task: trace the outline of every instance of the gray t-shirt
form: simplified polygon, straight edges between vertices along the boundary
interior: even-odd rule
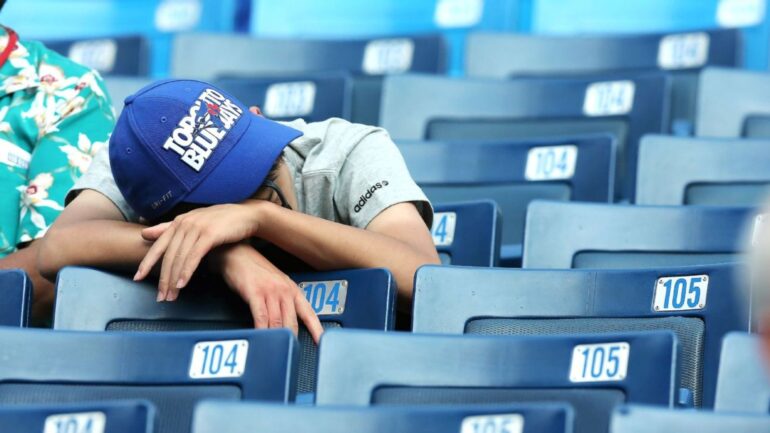
[[[322,122],[307,123],[302,120],[283,123],[304,133],[284,149],[283,157],[292,174],[300,212],[363,229],[379,214],[392,205],[404,202],[414,203],[428,227],[432,224],[433,211],[428,199],[412,178],[398,149],[384,129],[365,125],[351,123],[341,119],[333,118]],[[116,185],[110,169],[108,152],[105,148],[94,159],[87,173],[77,181],[67,197],[67,202],[73,199],[80,190],[89,189],[98,191],[110,199],[120,210],[127,221],[138,222],[139,218],[125,200]]]

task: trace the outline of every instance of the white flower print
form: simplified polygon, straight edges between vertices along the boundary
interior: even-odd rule
[[[27,186],[20,186],[16,189],[21,193],[21,207],[20,218],[23,219],[29,212],[31,222],[40,230],[46,229],[47,225],[43,216],[36,209],[44,207],[60,211],[64,208],[55,201],[48,198],[48,189],[52,186],[54,181],[53,176],[49,173],[41,173],[34,178]]]
[[[107,146],[107,141],[101,142],[96,141],[92,142],[85,134],[80,133],[78,137],[78,143],[77,147],[70,145],[60,146],[59,148],[68,156],[68,162],[71,167],[76,169],[82,174],[86,173],[95,155],[102,149]]]

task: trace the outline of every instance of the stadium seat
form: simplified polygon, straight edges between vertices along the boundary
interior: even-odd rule
[[[740,64],[739,31],[734,28],[686,33],[663,33],[653,34],[584,36],[566,35],[561,36],[494,33],[477,33],[469,36],[467,51],[467,74],[472,77],[505,78],[528,76],[533,77],[610,74],[615,73],[620,75],[641,71],[665,71],[672,77],[671,112],[672,125],[691,134],[695,113],[699,70],[705,66],[713,65],[733,67]]]
[[[173,302],[156,303],[157,285],[150,282],[135,282],[126,277],[88,268],[68,267],[59,272],[53,328],[59,330],[96,331],[167,331],[253,328],[252,316],[247,304],[221,282],[202,281],[182,291],[179,299]],[[395,283],[390,273],[382,268],[354,270],[292,275],[292,277],[304,291],[325,328],[360,328],[384,331],[393,329],[396,292]],[[302,326],[299,337],[300,345],[299,361],[298,392],[304,394],[314,390],[317,349],[306,329]]]
[[[148,42],[141,36],[115,36],[117,37],[49,41],[43,42],[47,47],[77,62],[94,69],[104,75],[135,76],[146,76],[150,69],[150,63]]]
[[[741,254],[745,228],[751,222],[755,211],[749,208],[739,208],[696,206],[648,206],[536,201],[529,205],[526,223],[523,256],[523,268],[581,268],[651,268],[719,263],[735,261]]]
[[[611,409],[618,402],[629,402],[673,406],[677,386],[674,381],[677,340],[673,333],[664,331],[627,334],[580,336],[516,337],[454,336],[339,330],[324,335],[321,345],[316,400],[317,405],[353,405],[362,406],[386,404],[410,405],[429,404],[494,404],[539,401],[562,401],[570,403],[575,409],[576,433],[606,432]]]
[[[275,433],[298,432],[329,433],[435,433],[456,432],[467,433],[493,431],[487,429],[498,427],[494,431],[526,433],[572,433],[573,415],[572,407],[562,404],[517,404],[490,406],[426,407],[417,406],[407,407],[314,407],[292,406],[246,402],[225,402],[203,401],[196,408],[192,433]]]
[[[297,344],[290,331],[284,329],[145,334],[128,333],[78,332],[0,328],[0,405],[51,403],[68,403],[137,398],[150,400],[158,409],[158,433],[189,433],[195,403],[204,398],[261,400],[287,403],[293,400],[296,382]]]
[[[119,77],[109,76],[104,79],[105,85],[110,96],[116,116],[119,115],[123,108],[125,99],[147,85],[151,84],[154,81],[148,78],[132,77]]]
[[[708,68],[702,72],[700,80],[696,126],[696,135],[704,137],[727,137],[770,138],[770,73],[721,68]]]
[[[416,274],[413,313],[413,331],[419,333],[481,334],[488,335],[549,335],[670,330],[676,333],[680,344],[679,365],[680,387],[691,392],[695,406],[713,407],[722,337],[730,331],[749,331],[749,292],[740,290],[737,281],[744,268],[733,263],[707,266],[664,268],[651,270],[514,270],[427,266],[420,268]]]
[[[412,176],[433,203],[439,204],[465,200],[488,199],[496,201],[501,210],[503,219],[502,238],[503,247],[501,256],[504,267],[521,266],[521,249],[527,205],[534,199],[543,199],[610,202],[613,198],[615,154],[615,140],[609,135],[563,137],[546,140],[525,140],[510,142],[419,142],[399,141],[399,147]]]
[[[553,138],[593,133],[612,133],[617,139],[617,168],[615,196],[632,194],[638,141],[643,134],[667,131],[668,96],[665,77],[656,74],[640,76],[632,80],[610,81],[595,81],[583,79],[522,79],[506,81],[479,79],[454,79],[445,77],[416,75],[386,76],[383,88],[380,124],[397,140],[435,140],[439,141],[484,140],[514,140],[549,137]]]
[[[724,339],[720,364],[715,405],[715,410],[728,412],[759,413],[766,415],[770,412],[770,379],[760,349],[759,336],[742,333],[734,333],[729,335]]]
[[[645,433],[649,432],[664,433],[678,433],[687,432],[710,433],[739,432],[744,433],[765,433],[770,431],[770,416],[727,413],[718,413],[703,411],[690,411],[674,410],[635,405],[618,407],[613,414],[611,424],[611,433]]]
[[[273,77],[223,77],[214,81],[214,85],[230,93],[246,104],[259,106],[266,117],[275,120],[291,120],[302,118],[309,122],[322,121],[332,117],[350,119],[351,87],[351,77],[343,73],[323,73],[319,74],[308,74]]]
[[[768,196],[770,181],[770,141],[764,140],[730,139],[717,139],[663,136],[644,136],[640,145],[635,198],[637,204],[648,205],[686,205],[749,206],[760,206]]]
[[[22,405],[6,405],[0,406],[0,423],[4,432],[15,433],[153,433],[155,422],[155,408],[149,401],[127,401],[106,401],[90,403],[68,404]]]
[[[448,265],[475,266],[490,267],[499,265],[501,230],[501,215],[497,204],[490,200],[482,200],[456,203],[434,204],[434,217],[431,232],[434,243],[441,259],[442,264]]]
[[[0,270],[0,326],[26,327],[28,324],[33,289],[29,278],[25,272],[21,270]]]

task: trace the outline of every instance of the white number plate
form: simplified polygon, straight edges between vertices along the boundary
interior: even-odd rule
[[[474,26],[480,22],[483,14],[484,4],[484,0],[439,0],[436,4],[434,16],[434,22],[438,27],[447,28],[453,28],[470,27]]]
[[[164,32],[173,32],[188,31],[198,26],[201,18],[202,6],[200,0],[164,0],[158,6],[155,13],[155,25],[158,30]]]
[[[398,73],[407,71],[411,68],[414,50],[414,44],[412,40],[408,39],[384,39],[369,42],[365,48],[363,64],[363,71],[368,74],[377,74]]]
[[[0,139],[0,163],[19,168],[27,169],[31,160],[31,154],[18,146],[8,141]]]
[[[229,378],[242,376],[245,371],[249,345],[248,340],[227,340],[225,341],[216,341],[200,342],[195,345],[193,349],[192,358],[189,371],[189,377],[195,379],[220,378]]]
[[[624,380],[627,374],[628,361],[630,350],[629,344],[624,342],[611,343],[582,345],[577,345],[573,350],[570,372],[570,381],[575,382],[601,382],[620,381]]]
[[[767,218],[768,214],[760,214],[755,217],[753,225],[751,240],[752,245],[757,245],[760,241],[762,236],[766,236],[764,232],[766,230],[765,225]]]
[[[690,276],[661,277],[655,283],[653,309],[657,312],[677,311],[700,310],[706,307],[708,287],[708,275],[695,275]]]
[[[708,61],[709,45],[709,35],[705,33],[688,33],[686,34],[669,35],[662,38],[659,45],[658,58],[658,64],[661,69],[678,69],[695,68],[703,66]]]
[[[461,433],[522,433],[524,426],[524,417],[519,414],[502,414],[498,415],[491,415],[473,416],[464,418],[461,425]]]
[[[452,212],[441,212],[435,214],[431,231],[433,241],[435,246],[449,246],[453,243],[456,224],[456,213]]]
[[[264,106],[265,114],[270,117],[276,117],[303,116],[312,113],[316,94],[316,87],[313,82],[308,81],[304,82],[278,83],[268,87]]]
[[[304,282],[299,283],[300,289],[304,291],[306,298],[318,315],[339,315],[344,313],[348,289],[348,282],[344,280],[336,280],[332,281]]]
[[[100,40],[85,41],[77,42],[72,44],[68,53],[68,57],[76,62],[97,70],[101,72],[109,72],[113,70],[115,63],[117,52],[117,43],[111,39],[102,39]]]
[[[566,179],[571,179],[574,175],[578,151],[577,145],[563,145],[561,146],[536,147],[529,149],[525,171],[525,179],[529,181],[561,180]]]
[[[635,85],[632,81],[625,80],[621,81],[601,82],[590,84],[586,90],[584,101],[583,111],[586,116],[599,116],[622,115],[629,113],[633,107],[635,91]]]
[[[106,417],[104,413],[100,412],[84,412],[77,413],[50,415],[45,420],[44,429],[44,433],[103,433],[105,429]]]
[[[718,24],[723,27],[744,27],[753,26],[759,24],[764,20],[766,4],[765,0],[721,0],[718,5],[717,10],[716,20]]]

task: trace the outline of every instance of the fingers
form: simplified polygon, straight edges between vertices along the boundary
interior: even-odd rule
[[[283,323],[280,303],[278,297],[273,295],[274,296],[269,296],[266,300],[267,309],[268,317],[268,324],[269,328],[279,328],[283,327]]]
[[[264,298],[261,296],[255,296],[249,301],[249,305],[254,321],[254,325],[256,329],[268,329],[268,316],[267,309]]]
[[[251,106],[249,109],[250,112],[256,115],[261,116],[262,116],[262,114],[261,109],[257,106]]]
[[[183,278],[183,272],[185,264],[192,251],[200,241],[199,232],[193,229],[184,235],[184,239],[181,243],[179,248],[176,253],[172,263],[170,277],[168,283],[172,300],[176,299],[180,290],[186,285],[187,279]]]
[[[284,326],[292,330],[295,336],[298,336],[298,325],[297,314],[294,305],[293,299],[289,298],[286,298],[281,301],[281,307],[283,322]]]
[[[310,304],[301,293],[297,292],[294,298],[294,305],[297,312],[297,316],[301,319],[312,336],[317,345],[320,341],[321,336],[324,331],[319,319]]]
[[[206,254],[208,254],[211,249],[211,242],[205,241],[203,236],[199,236],[189,252],[185,256],[183,263],[180,268],[179,274],[174,277],[177,278],[177,288],[181,289],[187,285],[200,264],[201,261]]]
[[[151,241],[155,241],[168,229],[172,222],[166,222],[157,225],[145,228],[141,232],[142,237],[146,240]]]
[[[171,274],[173,267],[173,263],[177,258],[177,252],[185,237],[185,233],[181,231],[177,231],[174,235],[165,251],[161,267],[161,272],[158,287],[163,294],[166,301],[172,301],[176,299],[176,296],[172,288],[176,284],[171,282]]]
[[[136,274],[133,279],[137,281],[144,279],[152,269],[160,258],[165,252],[168,245],[172,239],[176,229],[172,226],[152,245],[150,249],[140,263]]]

